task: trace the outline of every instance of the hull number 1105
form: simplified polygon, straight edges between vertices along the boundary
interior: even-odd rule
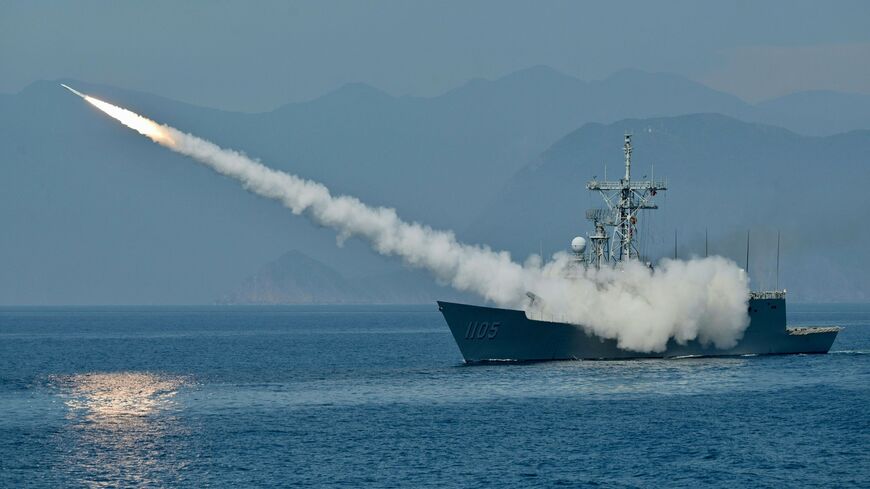
[[[498,335],[500,324],[500,322],[491,322],[493,323],[486,322],[470,321],[466,330],[465,339],[493,339]]]

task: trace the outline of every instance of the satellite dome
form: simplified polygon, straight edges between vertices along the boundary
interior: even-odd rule
[[[586,244],[586,240],[582,237],[579,236],[574,238],[571,242],[571,248],[573,252],[578,253],[582,253],[585,249]]]

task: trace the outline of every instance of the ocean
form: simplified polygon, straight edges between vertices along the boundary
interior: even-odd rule
[[[870,487],[870,305],[789,305],[790,325],[845,325],[830,354],[731,358],[622,361],[582,361],[466,366],[434,304],[421,306],[225,307],[0,307],[0,487],[376,487],[526,488],[531,487]]]

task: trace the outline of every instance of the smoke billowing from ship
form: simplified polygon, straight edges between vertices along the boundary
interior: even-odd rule
[[[622,262],[618,268],[607,267],[575,269],[576,276],[565,276],[564,270],[571,266],[572,257],[565,253],[557,253],[550,262],[542,266],[539,273],[535,266],[526,268],[535,279],[531,286],[543,300],[537,311],[526,311],[534,318],[536,312],[545,319],[562,320],[583,325],[600,337],[617,339],[620,348],[643,352],[665,351],[669,338],[681,344],[696,339],[705,345],[710,344],[723,349],[735,346],[749,323],[747,308],[749,285],[746,275],[734,262],[718,256],[680,260],[663,259],[653,270],[638,261]]]
[[[747,277],[734,263],[720,257],[687,260],[664,260],[653,270],[639,263],[629,262],[620,268],[585,269],[566,275],[571,259],[567,253],[556,254],[547,264],[535,255],[522,265],[513,261],[509,253],[480,246],[460,243],[452,232],[436,230],[421,224],[403,221],[392,208],[368,206],[352,196],[335,196],[322,184],[269,168],[240,152],[222,148],[210,142],[92,97],[74,92],[108,115],[161,145],[192,158],[219,173],[239,181],[246,190],[279,201],[295,214],[304,214],[317,223],[335,229],[341,239],[356,237],[366,240],[380,255],[400,257],[407,266],[429,270],[439,281],[460,290],[474,293],[499,306],[526,310],[531,317],[568,322],[581,325],[600,337],[616,339],[620,348],[643,352],[664,351],[670,339],[682,343],[695,339],[725,349],[736,344],[748,324],[747,305],[749,294]],[[527,294],[530,290],[542,300],[530,301]]]

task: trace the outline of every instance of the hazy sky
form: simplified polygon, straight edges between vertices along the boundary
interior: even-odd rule
[[[752,101],[806,89],[826,89],[870,93],[870,1],[616,2],[553,2],[477,1],[433,2],[395,1],[300,2],[152,1],[144,2],[0,2],[0,92],[16,92],[34,80],[67,77],[150,92],[201,105],[248,111],[266,110],[287,102],[312,98],[348,82],[365,82],[394,94],[433,95],[476,77],[492,78],[541,63],[584,79],[600,79],[623,67],[679,73]]]

